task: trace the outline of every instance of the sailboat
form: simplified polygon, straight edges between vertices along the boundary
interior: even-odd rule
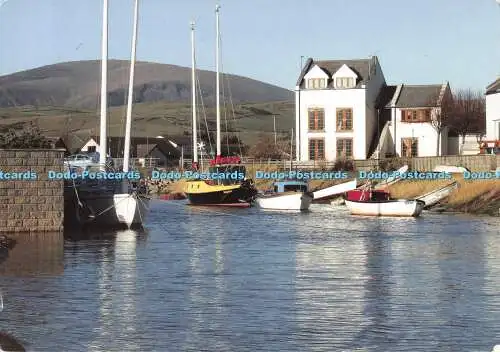
[[[122,180],[81,180],[77,185],[73,182],[69,185],[71,190],[65,193],[65,215],[64,228],[90,226],[113,228],[133,228],[142,227],[149,205],[149,200],[144,187],[139,186],[128,179]],[[99,156],[100,172],[107,172],[106,160],[107,154],[107,74],[108,47],[108,0],[103,0],[102,56],[101,75],[102,73],[101,90],[100,133]],[[131,119],[135,62],[136,58],[136,50],[138,19],[138,8],[139,0],[135,0],[134,15],[134,30],[133,34],[126,123],[125,134],[123,172],[127,173],[129,169]]]
[[[249,207],[257,194],[257,190],[251,180],[247,180],[245,176],[246,170],[239,157],[222,157],[221,152],[220,109],[220,101],[219,44],[220,40],[219,23],[219,12],[220,6],[216,5],[216,12],[216,97],[217,131],[217,153],[215,159],[210,161],[211,166],[208,171],[209,175],[219,175],[220,178],[216,177],[209,180],[193,180],[187,181],[184,191],[191,205],[207,205]],[[197,139],[196,98],[196,80],[194,27],[194,23],[191,21],[192,70],[192,100],[193,142],[193,168],[198,169],[198,157],[197,152],[198,146]],[[227,178],[222,179],[221,174],[228,175]]]

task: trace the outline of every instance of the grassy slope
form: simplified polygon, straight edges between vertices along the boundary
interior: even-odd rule
[[[67,133],[79,133],[98,134],[99,128],[98,109],[92,110],[75,109],[63,107],[18,107],[0,109],[0,130],[10,126],[17,126],[34,121],[38,124],[42,131],[52,135],[63,135]],[[289,134],[294,122],[294,102],[279,102],[238,104],[234,106],[234,124],[232,109],[228,106],[227,112],[222,111],[221,115],[223,133],[225,129],[225,120],[229,121],[229,129],[238,130],[241,138],[247,144],[255,143],[261,132],[272,133],[273,129],[273,113],[277,115],[277,130],[284,134]],[[133,114],[133,136],[179,135],[186,131],[191,131],[191,109],[189,104],[157,102],[158,103],[140,103],[134,105]],[[110,108],[109,125],[109,135],[124,135],[125,107]],[[205,108],[206,116],[200,107],[199,115],[204,129],[205,115],[211,130],[215,130],[215,108]]]

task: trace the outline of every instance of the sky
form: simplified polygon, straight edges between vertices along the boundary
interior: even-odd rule
[[[492,0],[220,0],[221,62],[223,71],[256,79],[293,90],[300,68],[301,57],[319,59],[359,59],[377,55],[388,84],[431,84],[449,81],[452,89],[469,88],[482,90],[500,74],[500,5]],[[102,0],[7,0],[0,9],[0,75],[65,61],[100,59],[102,12]],[[189,21],[196,21],[197,66],[201,69],[215,70],[215,0],[141,0],[137,53],[137,60],[172,64],[190,67],[191,61]],[[109,0],[109,58],[130,59],[133,18],[133,0]]]

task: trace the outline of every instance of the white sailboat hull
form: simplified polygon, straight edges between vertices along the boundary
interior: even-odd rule
[[[348,191],[356,189],[357,185],[357,180],[355,179],[351,181],[329,187],[313,192],[313,199],[315,200],[324,198],[331,197],[344,193]]]
[[[127,229],[142,227],[149,209],[149,197],[134,193],[88,193],[85,195],[80,196],[80,204],[77,199],[73,199],[66,205],[65,212],[65,227],[78,226],[76,227],[87,226],[118,229],[123,228],[129,228]]]
[[[346,205],[352,215],[379,216],[411,217],[418,217],[421,213],[425,205],[424,202],[416,200],[393,200],[377,202],[360,202],[345,200]]]
[[[294,210],[299,211],[304,210],[308,210],[311,204],[313,197],[307,193],[303,192],[293,192],[289,193],[285,193],[273,195],[258,195],[255,200],[256,205],[261,209],[278,210]]]
[[[425,204],[425,208],[430,207],[436,204],[447,197],[457,188],[458,188],[458,184],[459,183],[455,182],[451,184],[440,189],[432,191],[417,198],[419,200],[423,201]]]

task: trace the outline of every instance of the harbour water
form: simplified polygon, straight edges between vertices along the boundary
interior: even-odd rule
[[[343,208],[312,208],[310,213],[280,213],[246,209],[199,208],[186,206],[183,201],[155,201],[152,205],[146,232],[124,231],[112,234],[94,233],[87,237],[69,234],[71,238],[44,236],[20,240],[0,261],[0,283],[4,306],[0,316],[0,329],[19,339],[32,351],[375,351],[490,351],[500,340],[500,219],[426,213],[418,219],[368,218],[349,216]]]

